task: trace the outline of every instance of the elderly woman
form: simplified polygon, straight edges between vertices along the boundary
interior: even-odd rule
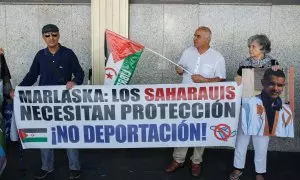
[[[240,124],[239,127],[236,143],[236,146],[234,156],[234,169],[230,175],[230,180],[238,180],[241,175],[242,175],[246,157],[247,149],[249,142],[252,137],[252,140],[255,152],[255,157],[254,159],[256,175],[256,180],[264,180],[264,176],[266,172],[266,161],[269,138],[268,136],[263,136],[245,135]],[[239,84],[241,83],[242,69],[245,68],[271,68],[274,70],[280,69],[279,68],[278,62],[267,54],[271,51],[271,45],[270,41],[267,36],[262,34],[252,36],[248,39],[248,43],[249,53],[250,57],[245,60],[241,62],[239,68],[237,72],[238,75],[235,77],[235,81]]]
[[[237,76],[235,77],[235,81],[239,84],[241,83],[242,69],[245,68],[271,68],[275,70],[279,69],[279,65],[277,61],[267,54],[272,51],[271,50],[271,43],[267,36],[263,34],[252,35],[248,40],[248,45],[249,53],[250,57],[240,63],[239,68],[237,72]]]

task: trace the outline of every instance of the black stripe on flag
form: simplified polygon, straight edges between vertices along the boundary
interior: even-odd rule
[[[27,128],[25,129],[20,129],[25,133],[47,133],[47,128]]]

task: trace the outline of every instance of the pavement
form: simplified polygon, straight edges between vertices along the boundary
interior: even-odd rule
[[[80,180],[170,180],[227,180],[232,169],[233,155],[233,149],[229,149],[207,148],[204,153],[202,167],[202,173],[200,177],[192,177],[190,174],[190,164],[188,157],[187,159],[184,167],[173,173],[168,174],[164,172],[164,168],[172,161],[173,148],[145,148],[143,149],[84,149],[80,150],[80,158],[82,171]],[[40,152],[36,149],[25,150],[23,161],[20,161],[19,145],[15,143],[8,144],[7,153],[8,162],[1,180],[34,180],[34,174],[40,167]],[[300,153],[292,152],[268,152],[267,171],[267,180],[300,180]],[[48,180],[69,180],[68,162],[65,150],[57,149],[55,152],[55,168],[54,173],[46,178]],[[240,180],[251,180],[255,179],[254,166],[253,161],[254,155],[254,151],[248,151],[244,172]],[[189,157],[192,153],[192,148],[190,148],[187,155]]]

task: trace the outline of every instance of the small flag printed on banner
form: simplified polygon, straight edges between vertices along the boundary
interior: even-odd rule
[[[110,53],[108,59],[106,63],[104,85],[125,85],[129,83],[131,78],[132,77],[143,50],[144,46],[136,42],[130,40],[124,37],[109,30],[106,30],[105,34],[106,36],[106,41],[108,45]]]
[[[27,128],[25,129],[19,129],[19,133],[20,139],[21,139],[23,143],[34,142],[47,142],[47,128]]]

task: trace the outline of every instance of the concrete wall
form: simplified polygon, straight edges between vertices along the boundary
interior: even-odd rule
[[[61,44],[73,50],[77,56],[86,73],[86,77],[85,82],[87,82],[88,73],[88,69],[91,65],[91,44],[90,9],[90,5],[10,5],[0,4],[0,47],[5,48],[5,56],[12,75],[14,84],[19,84],[29,69],[34,57],[38,50],[46,46],[42,38],[41,29],[45,24],[52,23],[56,24],[60,29],[61,38],[60,39]]]
[[[266,33],[272,41],[272,54],[284,66],[294,65],[296,70],[300,68],[300,6],[247,6],[225,5],[185,5],[157,4],[153,5],[141,4],[131,4],[129,18],[129,34],[131,39],[135,40],[177,62],[182,52],[186,47],[191,46],[194,30],[200,25],[209,26],[213,32],[212,47],[221,52],[226,60],[228,80],[232,80],[239,62],[247,57],[247,47],[246,42],[248,37],[256,33]],[[41,37],[41,27],[47,23],[55,23],[61,28],[61,43],[75,51],[86,73],[91,64],[90,14],[91,10],[89,5],[11,5],[0,4],[0,47],[4,47],[6,51],[6,56],[15,84],[20,82],[29,68],[36,52],[45,46]],[[181,78],[174,73],[174,66],[151,52],[145,50],[143,54],[131,83],[134,84],[179,83]],[[270,150],[289,151],[300,151],[300,123],[296,117],[296,138],[292,139],[272,138],[270,145]],[[296,71],[296,116],[299,117],[300,103],[299,78],[300,72]]]
[[[271,138],[270,150],[287,151],[300,151],[300,125],[299,121],[300,99],[300,89],[299,85],[300,77],[300,46],[300,6],[259,6],[215,5],[184,5],[158,4],[154,5],[140,4],[132,4],[130,7],[130,38],[139,42],[152,49],[177,62],[185,48],[192,45],[192,40],[195,29],[199,26],[204,25],[210,27],[213,33],[211,46],[222,53],[226,61],[227,79],[232,80],[236,72],[239,62],[248,57],[247,39],[252,35],[259,33],[264,33],[270,37],[272,44],[272,50],[271,55],[280,61],[280,64],[285,67],[292,65],[296,67],[295,83],[296,121],[295,119],[296,138],[292,139],[282,138]],[[133,84],[156,83],[176,83],[181,81],[180,77],[175,74],[173,65],[159,57],[146,50],[145,50],[139,63],[132,82]]]

